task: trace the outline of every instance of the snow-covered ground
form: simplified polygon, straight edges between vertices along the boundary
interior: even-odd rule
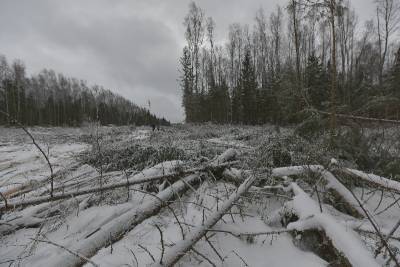
[[[270,166],[256,167],[261,164],[259,147],[267,138],[292,134],[292,129],[282,129],[279,135],[272,126],[258,127],[233,127],[193,126],[183,125],[152,132],[149,128],[110,127],[92,128],[34,128],[30,130],[49,157],[55,171],[54,196],[63,196],[67,191],[69,196],[55,201],[47,201],[4,212],[4,202],[0,202],[3,209],[0,220],[0,266],[148,266],[158,264],[176,250],[176,245],[195,232],[222,207],[229,197],[237,192],[237,186],[229,181],[240,181],[242,174],[259,176],[257,181],[210,230],[178,261],[177,266],[329,266],[329,261],[316,252],[299,243],[303,230],[312,229],[324,232],[337,251],[346,257],[353,266],[379,266],[389,262],[389,266],[395,266],[386,252],[374,258],[375,248],[382,246],[373,225],[366,217],[359,219],[337,210],[334,203],[324,201],[326,188],[337,189],[351,205],[357,205],[356,198],[334,178],[325,176],[326,181],[310,172],[320,173],[320,168],[283,168],[271,170]],[[35,199],[46,198],[49,194],[49,169],[42,156],[20,129],[0,128],[0,192],[9,196],[9,205]],[[379,190],[358,184],[351,188],[383,235],[388,235],[400,218],[399,192]],[[123,155],[137,155],[128,148],[141,146],[147,162],[161,163],[140,169],[129,160],[125,169],[105,172],[98,166],[87,164],[82,158],[93,153],[118,159],[118,150],[125,151]],[[223,179],[224,175],[200,168],[210,162],[221,162],[213,158],[231,147],[236,153],[225,155],[236,159],[235,167],[243,170],[232,169],[228,174],[237,178]],[[187,182],[158,178],[175,172],[186,178]],[[399,259],[400,241],[390,238],[389,244]],[[122,184],[110,190],[79,194],[80,191]],[[102,137],[99,143],[101,150],[95,150],[90,143],[100,132]],[[284,223],[288,214],[295,214],[299,220]],[[392,237],[400,237],[400,230],[396,230]],[[146,183],[135,184],[135,181],[147,179]],[[174,147],[174,151],[165,150],[165,146]],[[148,147],[152,147],[158,152],[154,154]],[[183,188],[178,198],[174,195]],[[115,155],[107,154],[109,148]],[[147,214],[152,208],[155,213]],[[133,184],[124,186],[124,182]]]

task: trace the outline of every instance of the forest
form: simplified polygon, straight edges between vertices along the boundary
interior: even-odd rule
[[[360,21],[350,1],[299,1],[291,0],[271,10],[259,9],[254,16],[253,25],[234,23],[230,24],[228,31],[222,42],[217,42],[215,35],[216,24],[212,17],[207,17],[205,11],[193,1],[189,7],[189,11],[184,20],[186,45],[183,49],[180,64],[181,75],[180,79],[183,98],[182,104],[184,108],[187,122],[201,122],[255,124],[273,123],[278,124],[296,123],[319,117],[325,112],[330,113],[331,121],[335,124],[336,114],[343,114],[361,116],[372,118],[399,119],[400,107],[400,44],[397,33],[400,16],[399,1],[385,0],[375,1],[376,8],[374,17],[364,23]],[[266,12],[271,12],[269,18]]]
[[[24,63],[20,60],[16,60],[9,65],[5,56],[0,56],[0,105],[2,113],[0,115],[0,125],[8,124],[12,124],[16,121],[25,125],[70,126],[79,126],[85,122],[98,122],[104,125],[112,124],[117,125],[149,125],[154,124],[167,125],[170,123],[165,119],[159,119],[148,110],[140,107],[119,95],[98,85],[90,86],[85,81],[67,77],[62,74],[57,74],[52,70],[43,70],[39,74],[27,77]]]

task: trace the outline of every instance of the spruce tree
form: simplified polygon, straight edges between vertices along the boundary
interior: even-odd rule
[[[325,109],[324,103],[328,102],[328,95],[327,88],[328,84],[327,75],[324,70],[322,65],[319,61],[318,57],[312,55],[308,57],[307,65],[305,71],[306,80],[305,84],[307,91],[307,96],[309,103],[313,107],[317,109]]]
[[[255,96],[256,98],[256,92],[257,84],[256,77],[251,58],[250,50],[247,48],[245,55],[242,65],[242,70],[240,79],[241,93],[241,112],[240,117],[242,122],[246,124],[253,124],[256,122],[256,118],[255,114],[256,110],[256,104],[255,106],[256,101]]]

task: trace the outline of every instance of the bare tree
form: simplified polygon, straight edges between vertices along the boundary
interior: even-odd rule
[[[200,54],[199,56],[201,46],[203,42],[204,36],[204,11],[193,2],[191,2],[189,6],[189,14],[185,17],[184,22],[184,26],[186,27],[186,31],[185,35],[191,55],[192,63],[192,69],[194,68],[193,72],[194,76],[194,88],[197,94],[199,89],[200,63]]]
[[[280,6],[277,6],[276,11],[271,14],[270,19],[270,28],[272,40],[272,44],[274,53],[273,57],[274,63],[274,67],[275,73],[279,73],[281,68],[280,55],[281,43],[281,39],[283,19],[283,14]]]
[[[342,0],[307,0],[306,3],[309,7],[314,8],[321,12],[321,16],[326,16],[330,26],[331,36],[330,45],[331,43],[331,55],[330,59],[331,69],[331,79],[330,102],[330,124],[331,134],[333,135],[336,130],[337,124],[336,112],[337,92],[337,74],[336,51],[337,38],[336,33],[336,18],[338,14],[342,9]]]
[[[299,6],[296,0],[291,0],[291,1],[288,8],[289,8],[289,13],[291,14],[292,18],[293,36],[295,48],[296,58],[296,77],[297,83],[299,86],[298,90],[301,90],[301,86],[298,84],[301,84],[300,60],[300,42],[299,38],[300,38],[299,34],[299,30],[298,23],[299,25],[298,10]]]
[[[352,59],[354,44],[355,29],[357,24],[357,18],[355,14],[354,10],[351,10],[349,1],[346,1],[344,7],[340,8],[340,12],[338,12],[338,39],[340,50],[341,67],[340,78],[342,88],[345,85],[346,79],[348,80],[352,77],[351,73]],[[343,103],[349,104],[350,102],[349,88],[344,88],[345,91],[343,95]],[[346,83],[348,85],[350,83]]]
[[[267,80],[267,73],[266,66],[268,45],[267,34],[267,23],[264,11],[263,9],[259,9],[256,14],[255,21],[256,19],[255,34],[256,38],[254,46],[257,46],[258,55],[254,61],[257,71],[259,77],[259,81],[263,88],[267,87],[266,86]]]
[[[379,69],[379,83],[382,87],[383,80],[383,76],[384,66],[387,58],[388,52],[389,47],[390,37],[398,28],[400,20],[400,2],[397,0],[376,0],[377,31],[378,37],[378,44],[380,56]]]

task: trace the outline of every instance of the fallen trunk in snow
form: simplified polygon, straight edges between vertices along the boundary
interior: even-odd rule
[[[368,182],[376,185],[385,189],[393,191],[400,193],[400,182],[399,182],[392,180],[373,174],[368,174],[364,172],[358,170],[347,168],[342,168],[344,169],[340,169],[340,170],[349,175],[358,177]]]
[[[45,177],[45,178],[38,180],[30,180],[27,182],[21,185],[19,185],[6,191],[2,193],[6,198],[11,198],[19,196],[19,195],[27,193],[49,183],[50,179],[50,177]],[[54,178],[57,179],[58,177],[63,175],[66,171],[77,168],[79,165],[79,163],[74,163],[64,169],[56,171],[54,174]]]
[[[361,208],[356,200],[349,190],[330,172],[326,170],[323,166],[319,165],[306,165],[302,166],[296,166],[276,168],[272,170],[272,175],[280,177],[294,175],[299,175],[304,174],[308,172],[313,172],[321,175],[321,177],[327,182],[326,187],[330,192],[331,195],[334,199],[334,203],[340,203],[341,207],[338,208],[339,210],[349,214],[357,218],[364,218],[362,209]]]
[[[141,223],[145,220],[157,214],[164,207],[168,206],[168,202],[179,194],[181,194],[187,190],[189,186],[195,183],[199,179],[199,175],[192,174],[176,182],[156,195],[153,200],[148,201],[136,207],[132,207],[132,212],[128,211],[104,225],[89,236],[82,240],[74,246],[67,248],[73,251],[77,251],[84,257],[89,258],[95,255],[100,249],[121,239],[125,234],[131,230],[137,225]],[[80,257],[76,257],[70,253],[64,252],[57,256],[53,266],[68,267],[84,265],[85,261]]]
[[[336,255],[336,259],[340,261],[334,266],[358,266],[362,267],[379,266],[378,264],[352,229],[346,227],[335,220],[331,215],[326,212],[322,213],[319,208],[317,203],[313,200],[295,183],[291,183],[290,188],[294,195],[293,201],[288,202],[286,208],[292,212],[299,220],[292,222],[287,225],[287,230],[294,230],[302,232],[304,236],[307,236],[315,247],[316,237],[321,240],[321,233],[316,234],[313,230],[323,231],[322,236],[322,241],[324,240],[323,236],[326,236],[333,246],[331,251],[322,251],[331,255]],[[313,234],[315,236],[310,238]],[[319,255],[323,257],[325,255]]]
[[[208,231],[231,209],[233,205],[244,193],[248,191],[257,178],[256,176],[252,176],[245,180],[237,190],[237,191],[231,194],[228,200],[223,203],[219,210],[215,211],[204,224],[195,229],[183,240],[175,245],[168,251],[166,253],[163,261],[158,264],[152,266],[174,266],[201,238],[205,236]]]
[[[67,192],[60,194],[54,194],[53,197],[48,196],[38,197],[23,200],[19,201],[7,201],[7,207],[4,203],[0,205],[0,211],[9,210],[21,207],[40,204],[46,202],[55,201],[74,197],[87,194],[94,193],[111,190],[119,188],[138,184],[142,184],[147,182],[151,182],[164,179],[173,178],[177,177],[207,170],[218,172],[222,170],[227,166],[233,165],[238,162],[233,161],[231,162],[226,162],[218,164],[213,163],[205,167],[196,168],[180,172],[176,172],[168,174],[145,177],[141,178],[133,177],[127,181],[120,182],[102,186],[103,187],[96,187],[77,191]]]
[[[221,171],[234,162],[227,162],[231,160],[234,153],[230,153],[221,160],[221,164],[210,164],[210,166],[203,167],[190,170],[191,174],[184,178],[177,181],[156,195],[146,193],[154,198],[149,200],[138,206],[120,213],[113,219],[100,227],[75,244],[67,247],[71,251],[75,251],[84,257],[79,257],[66,251],[56,257],[53,265],[64,267],[80,266],[86,263],[85,258],[89,258],[93,256],[101,249],[121,239],[128,232],[145,220],[159,213],[163,208],[168,206],[171,200],[185,192],[186,190],[199,181],[200,177],[198,173],[201,170],[216,170]],[[145,176],[140,180],[145,182],[165,178],[165,176],[147,177],[145,171],[140,175]],[[172,173],[166,175],[182,175],[182,172],[178,173]],[[125,181],[121,186],[127,186]]]

